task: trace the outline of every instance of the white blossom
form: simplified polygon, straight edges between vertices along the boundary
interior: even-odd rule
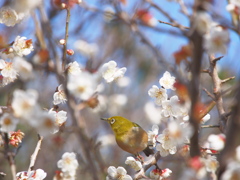
[[[239,172],[240,167],[240,163],[235,161],[232,161],[227,163],[227,167],[223,174],[222,175],[220,180],[235,180],[240,179],[240,170]]]
[[[12,115],[8,113],[4,113],[0,119],[0,129],[2,132],[6,132],[8,133],[14,131],[15,131],[18,121],[17,119],[12,116]]]
[[[55,123],[57,126],[61,126],[62,124],[66,122],[67,118],[67,112],[62,110],[60,111],[55,111],[52,109],[50,109],[49,112],[49,114],[53,115],[55,118]]]
[[[152,130],[150,131],[148,131],[148,144],[150,148],[152,148],[156,146],[156,138],[158,134],[159,128],[157,125],[153,125],[152,128]]]
[[[198,12],[200,13],[196,13],[198,14],[196,15],[194,23],[195,23],[196,29],[200,34],[203,34],[209,32],[209,31],[211,27],[212,20],[210,15],[208,13],[204,12]]]
[[[61,169],[63,173],[67,173],[71,176],[75,176],[76,169],[77,169],[79,164],[78,163],[77,159],[76,158],[76,154],[72,152],[71,153],[69,152],[65,152],[62,156],[61,161],[60,159],[57,163],[58,168],[60,168]]]
[[[127,157],[126,162],[125,160],[125,164],[130,165],[134,170],[139,171],[142,167],[142,166],[141,162],[136,160],[132,157]]]
[[[77,40],[74,44],[75,49],[79,51],[80,53],[89,58],[92,58],[93,57],[98,53],[99,49],[97,44],[93,43],[89,43],[83,40]]]
[[[162,106],[163,110],[162,109],[163,114],[165,117],[169,117],[171,116],[176,117],[180,114],[180,110],[179,101],[178,97],[176,96],[177,95],[173,96],[169,99],[171,100],[167,100],[162,102]]]
[[[212,134],[208,137],[209,147],[210,148],[214,150],[219,151],[223,149],[225,145],[225,140],[226,138],[224,134],[222,134],[214,135],[216,134]]]
[[[37,106],[38,93],[36,90],[30,89],[29,89],[25,91],[17,89],[13,93],[12,107],[14,112],[14,115],[17,117],[23,118],[27,118],[31,116],[33,114],[37,112],[35,111]]]
[[[14,26],[17,22],[18,24],[18,15],[15,10],[9,7],[2,7],[0,10],[0,23],[5,24],[7,26]]]
[[[155,85],[154,84],[150,90],[149,88],[148,94],[150,97],[155,98],[155,101],[156,105],[162,105],[162,102],[167,100],[168,95],[167,94],[166,89],[162,88],[159,88]]]
[[[22,37],[18,36],[15,39],[15,40],[13,44],[13,49],[16,54],[21,57],[24,56],[25,56],[31,53],[32,50],[33,52],[33,48],[32,41],[31,39],[27,40],[26,41],[26,37]]]
[[[31,64],[29,62],[24,59],[20,57],[15,57],[13,60],[14,63],[13,64],[14,69],[18,72],[20,79],[24,80],[25,81],[31,79],[33,75],[33,68]]]
[[[119,78],[123,77],[127,69],[126,67],[120,68],[120,70],[117,66],[117,63],[114,61],[109,61],[109,62],[104,64],[100,69],[100,73],[101,73],[103,78],[105,79],[107,83],[110,83]]]
[[[48,175],[47,174],[44,170],[40,169],[35,170],[29,172],[29,173],[26,171],[18,172],[16,175],[17,180],[41,180],[46,179],[44,178]]]
[[[219,27],[213,27],[209,33],[204,36],[204,46],[209,53],[220,53],[225,54],[227,51],[227,45],[229,42],[230,41],[229,36],[229,32],[225,29],[221,28],[223,27],[217,26]]]
[[[157,108],[154,103],[150,101],[146,103],[144,107],[144,110],[147,117],[153,124],[157,124],[161,122],[162,120],[161,110],[158,106]]]
[[[131,176],[127,175],[127,171],[122,167],[115,168],[114,166],[110,166],[107,171],[108,172],[108,176],[107,176],[106,180],[132,180]]]
[[[68,90],[75,96],[83,100],[88,100],[95,92],[97,87],[97,83],[95,78],[93,75],[86,71],[84,71],[75,76],[76,75],[71,75],[69,78],[69,80],[67,86]]]
[[[63,86],[62,84],[57,87],[57,91],[54,93],[53,98],[53,104],[56,105],[63,103],[65,103],[67,101]]]
[[[75,61],[70,63],[66,66],[68,73],[68,74],[75,75],[77,75],[82,72],[82,71],[78,62]]]
[[[204,159],[204,163],[206,168],[206,171],[210,172],[215,173],[218,167],[219,167],[219,163],[216,158],[216,156],[208,156],[207,159]]]
[[[3,77],[10,78],[14,80],[16,79],[18,74],[16,70],[14,69],[13,64],[12,62],[7,62],[1,59],[0,61],[0,65],[1,73]]]
[[[175,78],[176,77],[172,76],[171,75],[167,70],[163,75],[162,79],[161,77],[159,81],[159,82],[161,86],[162,86],[166,89],[170,89],[175,90],[174,86],[173,86],[175,82]]]

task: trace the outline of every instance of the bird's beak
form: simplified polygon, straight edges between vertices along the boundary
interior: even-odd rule
[[[106,121],[108,121],[108,118],[101,118],[101,120]]]

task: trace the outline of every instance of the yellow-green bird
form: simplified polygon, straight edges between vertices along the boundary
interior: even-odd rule
[[[139,125],[123,117],[119,116],[112,116],[114,117],[106,118],[101,118],[102,120],[107,121],[110,125],[114,133],[116,141],[119,147],[125,151],[135,155],[136,155],[137,157],[142,150],[148,157],[150,154],[153,154],[153,150],[148,147],[148,135],[146,131],[142,129]]]

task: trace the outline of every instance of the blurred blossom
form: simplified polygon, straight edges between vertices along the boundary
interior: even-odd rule
[[[14,54],[15,52],[18,56],[22,57],[23,56],[29,55],[31,52],[31,51],[35,50],[33,49],[32,40],[30,39],[26,40],[26,37],[22,37],[18,36],[15,39],[14,44],[13,42],[13,46]]]
[[[76,173],[76,169],[78,168],[78,162],[76,158],[76,154],[72,152],[70,153],[71,152],[66,152],[62,155],[62,159],[57,162],[57,165],[62,171],[64,175],[65,173],[69,176],[74,177]]]
[[[120,70],[117,66],[117,63],[114,61],[110,61],[107,63],[103,64],[103,66],[99,69],[101,70],[99,70],[102,75],[102,77],[107,81],[105,82],[110,83],[119,78],[123,77],[127,69],[126,67],[120,68]]]
[[[8,47],[6,48],[1,51],[0,52],[0,57],[3,59],[11,59],[15,57],[14,51],[12,47]]]
[[[220,180],[236,180],[240,179],[240,170],[239,172],[240,167],[240,163],[235,161],[230,161],[232,162],[228,162],[227,165],[226,169],[222,175]]]
[[[19,18],[15,10],[10,7],[2,7],[0,10],[0,23],[5,24],[7,26],[14,26],[17,22],[18,24],[18,20]]]
[[[141,162],[136,160],[132,157],[127,157],[126,162],[125,160],[125,164],[130,165],[135,171],[139,171],[142,167],[142,166]]]
[[[170,169],[167,168],[162,170],[160,169],[153,169],[150,173],[150,178],[158,180],[160,180],[170,177],[170,176],[172,172]]]
[[[208,159],[204,159],[203,158],[206,169],[207,172],[216,173],[217,170],[219,166],[219,162],[217,160],[216,156],[212,156],[210,155],[206,158]]]
[[[126,87],[131,83],[131,79],[128,77],[124,76],[124,77],[118,79],[117,81],[117,85],[120,87]]]
[[[37,105],[38,93],[36,90],[30,89],[29,89],[25,91],[17,89],[13,93],[12,107],[14,112],[14,114],[16,117],[25,118],[25,119],[29,117],[36,112],[34,112],[36,109]]]
[[[93,43],[89,43],[85,41],[81,40],[77,40],[74,44],[75,49],[79,51],[80,53],[89,58],[92,58],[98,53],[99,49],[97,44]]]
[[[216,135],[215,134],[211,134],[208,138],[209,146],[209,148],[214,150],[219,151],[223,149],[225,145],[225,142],[226,138],[224,134],[220,134]]]
[[[122,167],[120,166],[117,168],[113,167],[115,166],[110,166],[107,171],[108,173],[108,177],[107,175],[106,180],[132,180],[132,177],[129,175],[127,175],[127,171]]]
[[[157,144],[156,146],[156,150],[159,151],[160,155],[163,157],[165,157],[169,155],[170,154],[174,154],[178,151],[177,150],[176,146],[174,146],[168,149],[163,148],[162,144]]]
[[[0,129],[2,132],[6,132],[8,133],[15,130],[18,123],[18,119],[14,118],[11,114],[7,113],[4,113],[0,119]]]
[[[226,6],[226,10],[230,12],[232,15],[232,19],[235,26],[237,26],[239,22],[240,10],[240,1],[238,0],[229,0],[228,2],[230,3]]]
[[[115,145],[116,142],[115,137],[113,134],[105,134],[107,135],[103,135],[99,137],[98,136],[98,141],[102,143],[100,144],[103,146]]]
[[[45,178],[47,175],[48,174],[41,169],[37,169],[37,170],[30,171],[29,173],[26,171],[18,172],[16,175],[17,180],[41,180],[45,179]]]
[[[159,82],[161,86],[162,86],[166,89],[170,89],[175,90],[174,84],[176,81],[175,82],[175,78],[176,77],[172,76],[171,75],[167,70],[163,75],[162,79],[161,77],[159,81]]]
[[[148,144],[150,148],[152,148],[156,146],[156,138],[158,134],[159,128],[157,125],[153,125],[152,128],[152,130],[150,131],[148,131]]]
[[[209,119],[210,121],[210,116],[211,118],[210,114],[207,113],[201,120],[201,123],[203,124],[206,123]]]
[[[226,28],[225,30],[223,27],[218,26],[216,27],[212,27],[210,33],[206,34],[204,37],[204,46],[209,53],[219,53],[226,54],[227,50],[227,45],[229,42],[230,41],[229,37],[229,33]]]
[[[151,101],[148,102],[145,104],[144,109],[145,113],[150,121],[154,124],[160,124],[162,119],[161,113],[160,109],[153,104],[153,102],[149,102]]]
[[[33,68],[31,64],[27,61],[24,59],[20,57],[15,57],[13,60],[14,63],[13,64],[14,69],[18,72],[20,79],[24,80],[25,81],[26,81],[32,78],[33,74]]]
[[[236,149],[236,158],[240,163],[240,147],[239,145]]]
[[[35,129],[36,129],[39,134],[43,136],[47,136],[54,133],[58,132],[59,128],[56,123],[55,120],[55,116],[54,118],[53,114],[49,114],[48,112],[39,110],[41,111],[37,113],[38,114],[33,117],[35,118],[28,121]]]
[[[10,78],[14,80],[16,79],[18,74],[16,70],[15,68],[14,70],[13,63],[11,62],[7,62],[1,59],[0,62],[0,67],[1,73],[3,77]]]
[[[18,1],[14,1],[14,8],[18,13],[21,17],[21,19],[22,19],[27,16],[30,15],[30,11],[31,11],[38,6],[44,1],[42,0],[16,0]]]
[[[139,19],[145,24],[152,27],[155,27],[158,23],[157,19],[146,9],[139,9],[141,10],[137,10],[136,14]]]
[[[108,106],[109,110],[108,108],[109,114],[110,112],[113,116],[115,113],[115,115],[119,113],[119,110],[123,108],[126,104],[128,101],[128,97],[124,94],[113,94],[115,95],[111,95],[108,99]]]
[[[86,71],[82,72],[77,75],[71,75],[69,78],[69,82],[68,80],[67,86],[68,90],[76,97],[81,99],[82,100],[88,100],[96,91],[97,86],[97,82],[95,76]]]
[[[173,96],[169,99],[171,100],[167,100],[162,102],[162,106],[163,110],[162,111],[164,116],[167,117],[171,116],[176,117],[180,114],[180,110],[179,101],[178,97],[176,95],[174,96]]]
[[[62,84],[57,87],[57,91],[54,93],[53,98],[53,104],[56,105],[63,103],[65,103],[67,101],[63,86]]]
[[[77,75],[82,72],[80,66],[78,62],[75,61],[70,63],[66,66],[66,68],[68,72],[68,74],[73,75]]]
[[[162,88],[159,88],[155,85],[154,84],[150,90],[149,88],[148,94],[150,97],[155,98],[155,101],[156,105],[162,105],[162,102],[167,100],[168,94],[167,96],[166,89]]]
[[[172,122],[168,123],[169,137],[170,135],[173,140],[174,140],[176,145],[180,145],[184,143],[185,141],[185,144],[187,140],[190,139],[193,133],[193,129],[191,125],[187,123],[183,124],[177,121],[170,121]]]
[[[60,111],[55,111],[52,109],[50,109],[49,112],[49,114],[53,115],[55,118],[55,124],[58,126],[62,126],[62,124],[66,122],[67,118],[67,112],[62,110]]]
[[[210,31],[212,21],[211,17],[208,13],[204,12],[200,12],[196,14],[194,22],[196,27],[196,31],[197,29],[198,33],[203,34],[209,32],[209,29]]]
[[[102,95],[98,95],[97,99],[98,97],[98,102],[97,106],[93,109],[93,112],[97,112],[96,113],[105,111],[107,107],[107,98],[106,97]]]

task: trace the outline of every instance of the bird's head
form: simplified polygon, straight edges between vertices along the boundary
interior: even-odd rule
[[[121,130],[119,129],[123,129],[123,130],[131,128],[132,124],[132,122],[125,118],[120,116],[112,116],[114,117],[106,118],[101,118],[101,120],[107,121],[110,125],[113,131],[116,133],[116,131]]]

